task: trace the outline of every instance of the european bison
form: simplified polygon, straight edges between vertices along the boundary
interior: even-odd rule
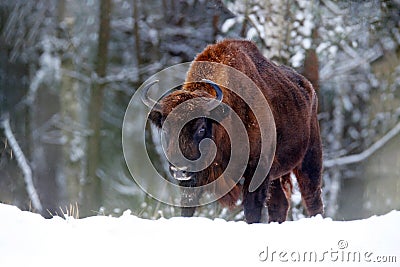
[[[149,115],[149,120],[160,128],[171,111],[186,100],[202,97],[210,98],[210,107],[203,105],[206,112],[222,102],[229,105],[244,123],[250,143],[249,159],[243,175],[243,183],[238,183],[218,201],[223,205],[233,207],[242,193],[245,218],[248,223],[261,222],[262,210],[266,202],[268,208],[269,222],[282,222],[286,220],[292,186],[290,176],[290,172],[296,176],[304,204],[310,216],[323,213],[321,194],[322,150],[317,113],[317,99],[315,91],[309,81],[289,67],[277,65],[264,57],[252,42],[241,40],[225,40],[213,45],[209,45],[195,58],[194,62],[215,62],[232,67],[249,77],[257,86],[268,102],[275,120],[276,130],[276,148],[271,167],[261,185],[254,191],[249,190],[250,183],[260,158],[260,128],[252,110],[240,97],[228,89],[209,80],[202,82],[187,82],[179,89],[165,96],[157,103],[148,97],[147,92],[154,82],[143,90],[142,101],[153,108]],[[206,117],[198,117],[186,124],[179,133],[168,133],[166,140],[167,154],[173,154],[177,152],[167,149],[178,142],[182,154],[192,161],[200,157],[199,144],[202,140],[208,138],[213,140],[217,148],[215,159],[207,168],[197,172],[188,172],[185,166],[175,166],[170,163],[170,169],[173,176],[184,188],[204,185],[218,178],[225,169],[230,158],[231,144],[226,132],[219,123]],[[206,70],[190,67],[185,81],[194,81],[204,73],[216,79],[225,74],[210,69]],[[182,216],[192,216],[195,210],[193,207],[182,207]],[[190,201],[197,203],[201,193],[190,197]],[[225,119],[229,120],[229,114]]]

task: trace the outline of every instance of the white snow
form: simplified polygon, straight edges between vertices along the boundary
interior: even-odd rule
[[[229,18],[231,19],[227,19],[223,24],[221,28],[221,31],[225,33],[229,31],[237,22],[237,18]]]
[[[256,28],[252,27],[247,31],[246,38],[248,40],[253,40],[253,38],[257,38],[258,34],[258,32]]]
[[[292,263],[296,266],[309,266],[311,256],[312,266],[377,266],[379,261],[390,261],[378,266],[399,266],[400,261],[399,240],[400,211],[393,211],[383,216],[375,216],[365,220],[349,221],[333,221],[328,218],[324,219],[320,216],[300,220],[292,222],[248,225],[243,222],[227,222],[221,219],[211,220],[203,218],[179,218],[152,220],[141,219],[132,215],[127,211],[119,218],[100,216],[78,219],[69,217],[65,220],[58,217],[47,220],[36,214],[22,211],[13,206],[0,204],[0,266],[218,266],[288,266]]]

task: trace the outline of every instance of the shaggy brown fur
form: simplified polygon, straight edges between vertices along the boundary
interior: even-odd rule
[[[249,137],[250,147],[249,161],[244,174],[244,183],[242,187],[235,185],[231,191],[219,200],[221,204],[231,206],[235,204],[242,190],[245,215],[247,223],[260,222],[261,218],[261,211],[266,202],[269,214],[269,221],[275,221],[282,222],[286,220],[289,204],[288,198],[292,187],[290,180],[290,172],[294,173],[298,181],[299,187],[307,210],[310,216],[322,213],[323,207],[321,195],[322,150],[317,115],[317,98],[310,82],[290,68],[285,66],[279,66],[262,56],[253,42],[238,40],[227,40],[208,46],[194,60],[199,61],[217,62],[235,68],[249,77],[258,87],[268,101],[275,120],[277,139],[276,150],[274,160],[268,175],[261,186],[254,193],[248,190],[251,178],[257,165],[261,163],[260,154],[260,143],[261,138],[259,126],[253,113],[245,102],[235,94],[225,88],[221,87],[224,95],[223,102],[231,107],[239,116],[245,125]],[[221,125],[210,120],[204,119],[198,119],[184,127],[178,140],[170,140],[170,142],[178,142],[183,153],[188,158],[195,159],[199,157],[197,143],[192,140],[199,124],[203,125],[209,133],[208,137],[213,139],[217,146],[217,156],[209,168],[196,174],[196,179],[181,184],[185,186],[197,186],[206,184],[218,178],[226,167],[230,158],[231,144],[226,132]],[[214,98],[215,92],[211,85],[203,83],[186,83],[183,88],[172,93],[160,100],[161,112],[153,110],[148,118],[159,127],[174,107],[187,100],[202,97]],[[199,80],[199,76],[215,77],[215,80],[220,79],[223,74],[215,72],[211,69],[200,69],[193,66],[189,71],[186,78],[187,82]],[[219,179],[216,190],[224,190],[227,186],[231,186],[229,179]],[[192,216],[195,208],[184,208],[183,215]]]

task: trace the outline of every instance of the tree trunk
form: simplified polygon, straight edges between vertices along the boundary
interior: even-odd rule
[[[139,70],[142,63],[141,52],[140,42],[141,38],[140,39],[139,21],[140,17],[139,19],[139,0],[133,0],[133,15],[134,27],[133,31],[134,33],[135,53],[138,69]],[[139,82],[141,79],[140,70],[139,73]]]
[[[307,48],[304,63],[304,68],[303,75],[310,81],[317,93],[319,92],[319,67],[318,56],[316,52],[316,48],[318,45],[318,32],[317,28],[314,28],[312,32],[312,45],[308,50]]]
[[[345,93],[344,84],[340,81],[340,77],[335,79],[336,89],[335,87],[337,93],[334,100],[333,123],[333,131],[335,137],[331,146],[334,151],[338,151],[342,148],[343,138],[345,119],[343,111],[343,104],[342,100]],[[340,191],[341,183],[341,168],[337,167],[330,170],[331,171],[330,180],[326,182],[330,185],[326,187],[329,188],[329,194],[326,200],[326,215],[334,219],[338,208],[338,201],[337,199]]]
[[[51,129],[46,129],[45,125],[51,122],[51,117],[58,112],[59,105],[57,96],[52,93],[51,90],[47,84],[41,84],[38,89],[30,106],[30,135],[31,153],[30,157],[32,161],[33,177],[35,185],[38,191],[39,197],[43,207],[41,214],[47,218],[51,217],[58,212],[59,204],[59,189],[57,184],[57,180],[60,157],[60,147],[57,143],[57,138],[54,139],[49,136]]]
[[[100,208],[102,199],[102,187],[100,178],[96,174],[100,165],[101,145],[101,113],[103,105],[104,90],[105,85],[96,81],[91,86],[90,94],[89,113],[88,111],[89,127],[91,133],[88,139],[88,149],[87,176],[84,186],[83,203],[83,210],[79,213],[83,215],[93,215],[93,211],[96,211]],[[100,21],[97,57],[96,69],[95,70],[98,77],[101,78],[106,76],[107,61],[108,53],[108,46],[110,31],[111,0],[102,0],[100,4]]]
[[[80,101],[82,92],[79,91],[79,85],[77,81],[65,73],[61,76],[60,97],[60,111],[62,127],[62,135],[64,140],[62,154],[63,181],[65,186],[64,193],[64,201],[62,208],[71,204],[75,205],[80,203],[80,195],[81,189],[80,182],[83,178],[85,174],[84,163],[84,151],[86,143],[82,130],[77,125],[82,125],[82,115],[83,109]],[[66,11],[65,0],[58,1],[58,15],[59,25],[66,19],[65,9]],[[70,71],[74,71],[74,67],[71,56],[62,59],[61,65],[63,70]],[[74,25],[70,24],[66,24],[66,28],[67,34],[71,33]],[[59,30],[58,37],[63,38],[64,31]],[[71,53],[65,53],[66,56]]]

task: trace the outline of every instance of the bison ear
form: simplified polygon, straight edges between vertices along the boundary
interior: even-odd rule
[[[159,128],[163,127],[162,126],[161,119],[162,121],[162,115],[159,111],[153,110],[149,113],[148,119]]]

